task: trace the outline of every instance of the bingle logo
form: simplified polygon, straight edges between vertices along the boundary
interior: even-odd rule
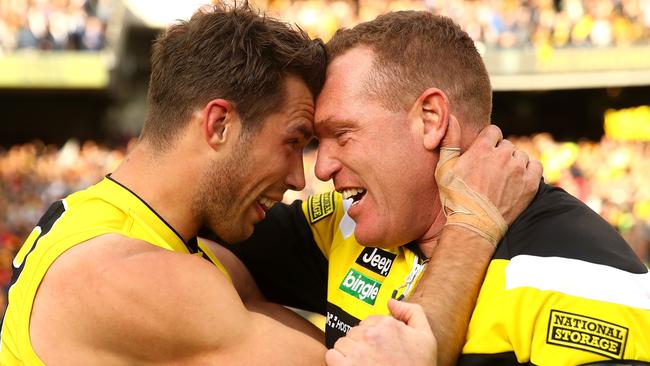
[[[370,305],[374,305],[377,296],[382,283],[374,280],[352,269],[350,269],[343,281],[338,288],[356,298],[357,298]]]
[[[366,247],[359,256],[356,261],[356,263],[382,276],[387,276],[391,268],[393,262],[397,255],[377,248],[372,248]]]

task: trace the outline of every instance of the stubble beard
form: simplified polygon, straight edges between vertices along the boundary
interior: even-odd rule
[[[218,162],[214,161],[210,163],[209,169],[202,175],[197,192],[193,201],[194,210],[202,227],[208,228],[226,243],[238,242],[246,238],[243,225],[241,221],[243,199],[241,190],[245,185],[250,168],[248,157],[249,146],[242,141],[235,150],[225,160]]]

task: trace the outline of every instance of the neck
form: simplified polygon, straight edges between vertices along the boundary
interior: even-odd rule
[[[417,240],[418,245],[423,254],[430,258],[438,244],[439,237],[442,232],[446,220],[439,197],[437,197],[434,208],[436,213],[431,225],[425,234],[421,238]],[[461,123],[462,132],[461,135],[461,152],[463,153],[467,151],[478,135],[478,131],[471,127],[467,128],[468,127],[463,128]]]
[[[180,152],[174,146],[170,151],[162,153],[155,151],[153,147],[146,142],[140,141],[132,151],[127,155],[122,163],[111,175],[112,178],[127,187],[141,198],[181,235],[185,243],[198,234],[199,228],[192,209],[192,192],[191,185],[194,180],[192,171],[196,171],[189,154]]]
[[[446,218],[441,207],[440,200],[436,199],[436,214],[430,226],[425,234],[421,238],[416,241],[419,247],[423,254],[430,258],[431,258],[432,254],[438,243],[439,238],[446,220]]]

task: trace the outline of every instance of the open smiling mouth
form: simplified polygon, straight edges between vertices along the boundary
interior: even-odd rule
[[[349,189],[345,189],[340,193],[342,193],[343,199],[347,199],[351,198],[353,201],[353,205],[357,203],[365,196],[366,192],[366,190],[362,188],[347,188]]]
[[[278,202],[267,197],[261,196],[260,197],[258,200],[258,202],[265,212],[268,212],[275,203],[277,203]]]

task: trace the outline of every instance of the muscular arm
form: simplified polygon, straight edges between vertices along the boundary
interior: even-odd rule
[[[494,247],[478,234],[458,226],[446,226],[441,234],[438,245],[422,277],[413,293],[407,301],[422,305],[438,344],[438,365],[454,365],[464,343],[467,328],[487,267],[494,252]]]
[[[438,365],[453,365],[461,351],[465,338],[466,331],[485,272],[495,249],[493,244],[475,231],[459,225],[447,225],[443,229],[429,264],[409,301],[417,303],[423,307],[438,343]],[[516,153],[512,144],[502,138],[501,131],[495,126],[490,126],[483,130],[471,147],[457,159],[452,169],[455,175],[464,181],[468,187],[491,202],[509,225],[516,218],[532,200],[537,190],[541,176],[541,167],[538,162],[528,162],[528,157]],[[459,146],[459,129],[450,122],[450,129],[441,146]]]
[[[224,364],[238,365],[263,364],[310,365],[324,363],[324,347],[316,340],[263,314],[248,310],[241,301],[233,286],[213,265],[201,258],[159,249],[141,241],[124,238],[116,235],[107,235],[68,251],[53,265],[44,280],[36,300],[32,317],[32,331],[34,348],[47,364]],[[109,247],[115,248],[119,245],[121,253],[108,256],[103,255]]]
[[[243,263],[232,253],[224,247],[212,241],[205,239],[201,239],[217,257],[224,266],[232,279],[233,284],[243,303],[249,311],[266,315],[287,326],[304,333],[315,339],[321,343],[324,343],[324,333],[315,326],[294,312],[281,305],[267,301],[257,286],[251,274]]]

